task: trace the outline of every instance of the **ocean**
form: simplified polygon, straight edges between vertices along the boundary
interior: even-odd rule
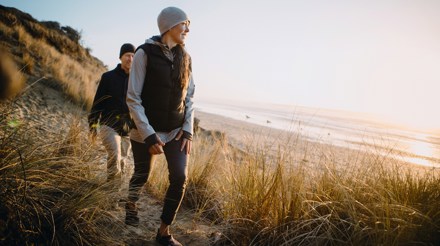
[[[385,122],[372,115],[337,110],[321,109],[298,106],[276,104],[250,103],[222,103],[210,101],[197,101],[196,110],[244,121],[251,123],[287,131],[291,132],[298,131],[308,140],[328,144],[344,147],[360,149],[370,149],[375,152],[415,164],[436,168],[440,168],[440,136],[430,132],[405,127]]]

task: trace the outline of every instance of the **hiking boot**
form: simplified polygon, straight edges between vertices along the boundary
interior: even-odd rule
[[[167,246],[182,246],[182,244],[175,239],[172,235],[166,236],[162,236],[158,235],[156,238],[156,242],[160,244],[160,245]]]
[[[139,225],[139,220],[137,208],[135,203],[128,201],[127,201],[125,206],[126,214],[125,220],[125,224],[128,225],[136,227]]]
[[[182,246],[182,244],[175,239],[174,239],[172,235],[164,236],[162,236],[158,229],[158,232],[156,236],[156,242],[160,244],[160,245],[167,246]]]

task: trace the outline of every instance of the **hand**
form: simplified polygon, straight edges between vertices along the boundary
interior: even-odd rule
[[[180,151],[183,151],[185,149],[186,154],[189,155],[191,150],[192,145],[192,141],[188,139],[184,138],[183,137]],[[178,141],[183,135],[183,130],[180,130],[175,139],[176,140]]]
[[[156,135],[156,138],[158,142],[154,144],[149,147],[149,153],[152,155],[156,155],[164,153],[163,148],[163,146],[166,144],[162,142],[160,138]]]
[[[97,137],[97,129],[95,128],[90,128],[89,135],[89,141],[93,144],[95,144]]]

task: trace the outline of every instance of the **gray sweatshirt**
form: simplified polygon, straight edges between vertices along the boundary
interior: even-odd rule
[[[143,143],[146,138],[152,134],[157,133],[163,142],[166,143],[174,139],[179,131],[183,130],[193,134],[194,111],[193,102],[195,87],[192,74],[191,74],[185,102],[186,109],[185,110],[185,119],[182,126],[169,132],[156,132],[151,125],[150,125],[143,106],[141,96],[146,74],[147,60],[147,54],[142,49],[138,49],[135,53],[129,77],[128,84],[127,97],[126,101],[131,115],[135,123],[137,129],[132,129],[130,132],[130,139],[137,142]],[[170,49],[162,43],[149,39],[145,42],[160,46],[166,57],[172,61],[173,61],[173,55]]]

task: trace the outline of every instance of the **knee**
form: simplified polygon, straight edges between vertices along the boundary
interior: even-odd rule
[[[147,182],[149,174],[148,172],[142,173],[138,173],[134,172],[130,180],[130,185],[137,186],[142,186]]]
[[[185,188],[185,187],[187,183],[187,177],[186,173],[182,173],[182,174],[172,176],[171,178],[170,176],[170,185],[176,186],[177,187],[181,187]]]

